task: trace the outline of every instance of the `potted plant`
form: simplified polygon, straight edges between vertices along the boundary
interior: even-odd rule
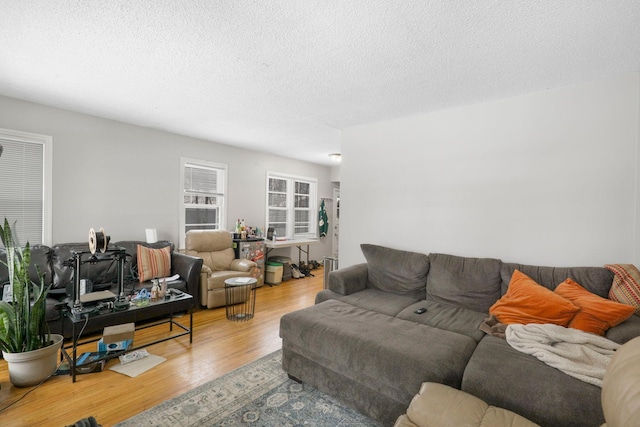
[[[6,265],[9,275],[9,282],[12,292],[12,302],[0,301],[0,347],[3,357],[7,361],[11,382],[17,387],[25,387],[39,384],[53,374],[56,370],[58,351],[63,343],[63,336],[56,334],[50,334],[45,316],[46,297],[50,287],[44,285],[44,275],[38,271],[39,283],[35,283],[30,279],[29,270],[31,259],[31,250],[28,241],[24,248],[20,247],[16,236],[5,217],[4,226],[0,225],[0,237],[6,250]]]

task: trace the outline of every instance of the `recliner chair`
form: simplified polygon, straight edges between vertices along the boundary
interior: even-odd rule
[[[199,287],[200,291],[200,304],[209,308],[214,308],[226,305],[225,296],[225,280],[234,277],[254,277],[257,266],[255,262],[244,259],[235,259],[235,254],[233,248],[232,234],[225,230],[191,230],[186,233],[185,244],[185,254],[203,258],[203,265],[201,270]]]

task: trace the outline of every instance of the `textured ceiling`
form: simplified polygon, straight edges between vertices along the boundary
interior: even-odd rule
[[[127,0],[77,1],[65,0],[0,0],[0,94],[232,145],[280,154],[317,163],[329,164],[328,153],[340,151],[340,130],[354,125],[506,97],[640,70],[640,0],[597,1],[571,0],[528,1],[370,0],[287,0],[280,1],[238,0]]]

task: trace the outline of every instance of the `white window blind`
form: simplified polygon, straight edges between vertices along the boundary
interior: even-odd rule
[[[24,245],[27,241],[32,245],[41,244],[51,244],[51,204],[50,200],[51,190],[51,164],[52,138],[48,136],[32,134],[4,129],[0,129],[0,144],[2,151],[0,159],[0,221],[7,219],[16,232],[20,243]]]
[[[227,167],[224,165],[205,161],[182,159],[182,173],[183,183],[182,188],[181,233],[182,242],[187,231],[197,229],[223,229],[225,222],[225,196]]]
[[[309,234],[315,229],[312,228],[310,207],[311,201],[311,184],[308,182],[294,181],[295,188],[294,197],[295,197],[294,212],[295,217],[294,224],[294,235]]]
[[[277,236],[283,237],[287,236],[288,230],[288,212],[289,208],[288,203],[288,180],[275,177],[270,177],[268,180],[269,184],[268,195],[268,227],[273,227]]]

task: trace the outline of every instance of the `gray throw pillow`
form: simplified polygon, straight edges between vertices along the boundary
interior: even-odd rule
[[[369,244],[361,244],[362,251],[367,261],[369,286],[375,289],[421,299],[426,299],[426,279],[429,269],[429,259],[427,255],[414,252],[400,250]]]

